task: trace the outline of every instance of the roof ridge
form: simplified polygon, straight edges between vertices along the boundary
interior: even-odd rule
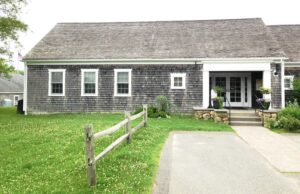
[[[186,22],[209,21],[228,21],[245,20],[261,20],[263,19],[259,17],[256,17],[252,18],[238,18],[220,19],[214,19],[196,20],[162,20],[144,21],[117,21],[99,22],[59,22],[56,24],[101,24],[124,23],[148,23],[165,22]]]
[[[277,24],[279,25],[275,24],[277,25],[267,25],[267,27],[276,27],[279,26],[277,27],[284,26],[300,26],[300,24]]]

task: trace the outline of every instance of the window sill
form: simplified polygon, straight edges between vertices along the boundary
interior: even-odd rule
[[[115,94],[114,97],[131,97],[131,95],[127,94]]]
[[[99,95],[97,94],[81,94],[82,97],[97,97]]]
[[[62,94],[50,94],[47,96],[54,97],[64,97],[66,95]]]
[[[175,90],[179,90],[177,89],[181,90],[185,90],[187,88],[181,88],[173,87],[170,89]]]

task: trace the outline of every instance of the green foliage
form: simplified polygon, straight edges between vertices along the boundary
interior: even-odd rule
[[[276,124],[274,124],[274,127],[281,127],[287,130],[287,131],[294,132],[299,130],[300,128],[300,120],[293,117],[280,117],[280,118]]]
[[[158,111],[162,111],[167,113],[170,112],[171,106],[171,104],[167,97],[163,95],[160,95],[156,97],[155,100],[155,105],[158,110]]]
[[[85,162],[85,154],[83,132],[83,127],[87,124],[93,124],[93,128],[95,132],[103,130],[114,125],[124,119],[124,114],[91,113],[79,114],[33,115],[23,116],[16,113],[16,109],[10,108],[0,108],[0,157],[0,193],[79,193],[99,193],[104,194],[111,193],[115,194],[122,193],[151,193],[158,166],[161,150],[170,132],[178,130],[203,131],[232,131],[229,125],[222,124],[218,124],[211,121],[205,121],[199,120],[189,117],[178,117],[174,116],[169,119],[155,119],[149,118],[149,124],[147,128],[142,128],[133,134],[133,138],[131,144],[124,143],[97,163],[96,167],[97,183],[96,187],[90,188],[87,186]],[[124,130],[120,130],[116,134],[102,138],[96,142],[96,154],[100,153],[103,149],[124,133]],[[132,123],[133,128],[141,121],[137,120]]]
[[[214,108],[218,109],[222,109],[223,107],[223,98],[221,97],[215,97],[214,99],[213,97]],[[217,104],[217,106],[214,105]]]
[[[217,96],[222,96],[220,95],[224,92],[224,88],[220,86],[216,86],[212,89],[217,93]]]
[[[261,94],[271,94],[272,92],[271,88],[260,87],[259,90]]]
[[[134,115],[139,113],[143,111],[143,107],[141,106],[139,106],[130,114]]]
[[[295,78],[293,82],[293,86],[292,95],[293,99],[298,100],[296,101],[300,102],[300,77],[296,77],[298,78]]]
[[[148,108],[148,117],[151,118],[167,118],[168,116],[168,115],[165,111],[159,110],[156,106],[150,105]]]
[[[300,119],[300,107],[297,101],[295,100],[293,103],[291,102],[288,103],[286,107],[287,108],[285,108],[278,113],[279,117],[288,117],[286,118],[292,117]]]
[[[292,103],[288,103],[287,107],[279,112],[278,115],[278,119],[279,120],[275,121],[272,120],[268,122],[268,127],[272,128],[272,129],[276,128],[280,128],[284,129],[288,131],[294,132],[300,130],[300,107],[296,100]]]
[[[27,25],[21,21],[20,21],[18,17],[21,10],[24,5],[26,4],[26,0],[0,0],[0,43],[1,41],[0,50],[0,75],[7,77],[14,71],[14,69],[7,65],[5,58],[7,58],[11,51],[7,48],[9,48],[8,45],[9,45],[13,42],[19,44],[18,42],[18,38],[19,32],[25,32],[27,29]]]
[[[13,66],[10,66],[6,64],[6,60],[1,58],[0,59],[0,78],[1,76],[3,77],[10,78],[11,76],[10,74],[15,70]]]

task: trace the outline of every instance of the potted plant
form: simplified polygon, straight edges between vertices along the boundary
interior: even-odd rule
[[[266,96],[272,93],[272,92],[271,88],[260,87],[260,89],[259,89],[261,94],[263,95],[263,98],[257,99],[257,103],[260,105],[263,110],[268,110],[270,106],[271,102],[270,98],[269,98]]]
[[[217,95],[217,97],[214,97],[213,100],[213,107],[216,109],[222,109],[223,107],[223,97],[221,97],[221,95],[224,90],[223,88],[219,86],[215,86],[213,89]]]
[[[222,109],[223,107],[223,98],[218,96],[218,97],[213,98],[213,108],[216,109]]]
[[[260,105],[262,110],[268,110],[270,106],[270,101],[271,103],[270,99],[259,98],[256,100],[259,105]]]

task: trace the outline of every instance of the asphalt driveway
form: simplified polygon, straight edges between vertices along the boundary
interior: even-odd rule
[[[203,193],[208,194],[213,193],[232,194],[236,193],[251,194],[257,193],[272,194],[281,194],[285,193],[290,194],[300,194],[300,186],[296,179],[284,175],[275,170],[257,151],[252,148],[234,133],[225,132],[180,132],[171,134],[164,148],[161,158],[160,165],[153,193],[157,194],[162,193],[182,194]]]

